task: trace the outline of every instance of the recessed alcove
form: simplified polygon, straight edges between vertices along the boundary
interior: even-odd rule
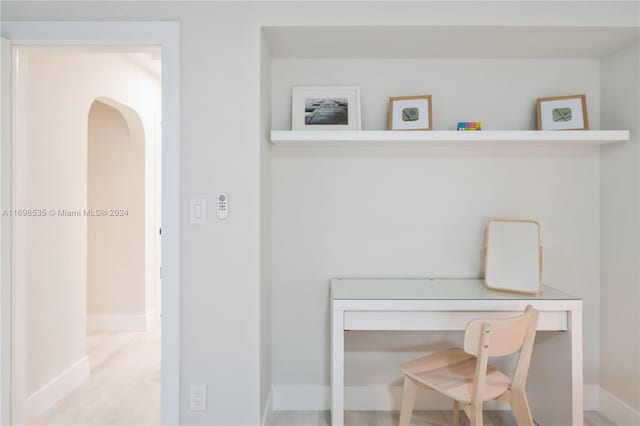
[[[601,306],[602,287],[612,285],[611,241],[633,223],[610,222],[618,215],[612,206],[639,195],[623,176],[640,162],[637,145],[639,107],[632,97],[638,90],[639,31],[634,27],[549,26],[340,26],[263,28],[262,71],[263,197],[269,254],[272,370],[275,409],[328,409],[329,369],[329,279],[338,276],[397,276],[482,277],[483,228],[491,218],[526,218],[540,221],[544,251],[543,283],[584,299],[584,362],[586,402],[594,401],[601,374],[601,330],[609,326],[610,306]],[[397,333],[351,332],[345,342],[347,396],[362,409],[396,409],[400,362],[460,341],[460,333]],[[295,86],[359,86],[361,91],[362,131],[340,132],[291,131],[291,88]],[[566,414],[551,409],[547,383],[557,386],[553,396],[556,405],[569,404],[568,356],[560,333],[540,332],[529,396],[542,424],[567,421]],[[590,131],[541,132],[536,130],[536,98],[586,93]],[[432,94],[434,132],[387,131],[388,97]],[[483,121],[483,130],[475,134],[454,131],[457,121]],[[435,409],[426,398],[417,405]],[[505,360],[503,366],[509,369],[514,360]],[[553,361],[551,370],[542,368]]]

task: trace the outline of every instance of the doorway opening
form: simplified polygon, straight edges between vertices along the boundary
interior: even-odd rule
[[[13,287],[25,289],[21,299],[25,322],[14,321],[13,329],[24,331],[24,344],[13,351],[27,355],[19,358],[14,355],[14,381],[22,382],[26,397],[21,405],[28,425],[66,424],[160,424],[160,408],[161,216],[161,65],[159,48],[98,49],[82,48],[18,47],[16,130],[19,139],[14,154],[14,203],[22,209],[42,212],[36,216],[14,218],[13,253],[15,259],[29,259],[13,266]]]

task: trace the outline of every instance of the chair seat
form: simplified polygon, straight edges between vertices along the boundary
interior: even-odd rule
[[[473,390],[473,385],[476,367],[476,357],[467,353],[463,349],[453,348],[416,359],[400,365],[403,373],[416,381],[453,399],[465,403],[470,403]],[[509,390],[511,379],[500,371],[489,365],[487,369],[486,381],[481,397],[482,401],[493,400]]]

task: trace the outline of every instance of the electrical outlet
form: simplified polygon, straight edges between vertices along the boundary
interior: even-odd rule
[[[207,389],[206,385],[191,385],[190,392],[191,397],[190,400],[190,411],[202,411],[206,410],[207,406]]]

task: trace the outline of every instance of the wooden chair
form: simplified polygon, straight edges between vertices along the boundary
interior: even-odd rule
[[[467,326],[465,332],[464,349],[455,348],[429,355],[406,363],[401,366],[404,376],[404,385],[399,426],[406,426],[410,424],[417,387],[435,390],[453,399],[453,425],[458,426],[460,406],[469,418],[471,426],[481,426],[483,422],[483,401],[496,400],[510,403],[517,424],[532,426],[533,422],[525,390],[525,386],[532,353],[538,316],[538,312],[528,305],[523,315],[511,318],[492,320],[473,320]],[[508,355],[520,351],[517,364],[512,378],[488,364],[488,357]]]

